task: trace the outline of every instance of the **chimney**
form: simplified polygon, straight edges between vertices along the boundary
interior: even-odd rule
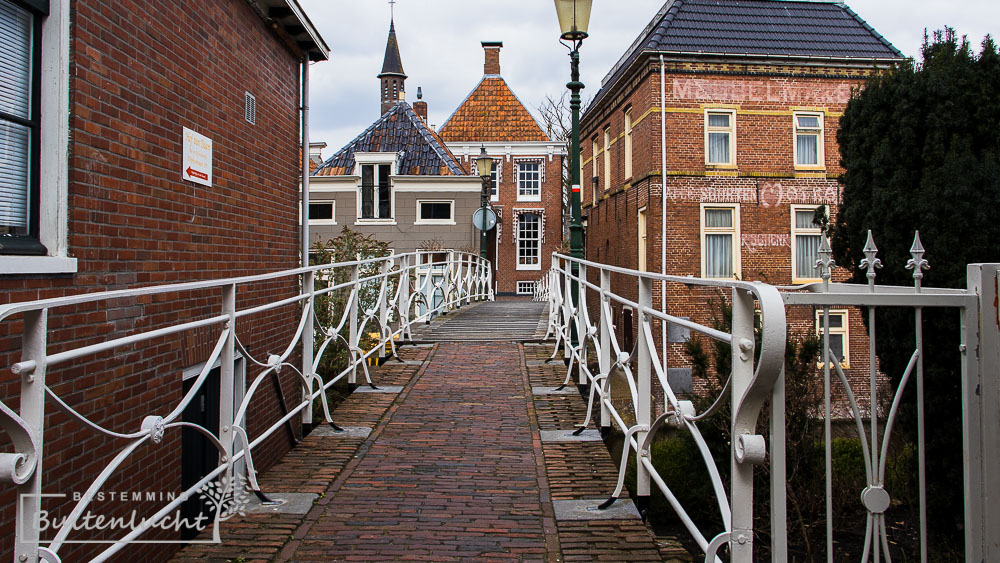
[[[484,75],[500,75],[500,64],[499,60],[500,50],[503,46],[503,42],[487,42],[485,41],[481,43],[485,51]]]
[[[418,87],[417,92],[417,101],[413,104],[412,108],[417,115],[426,123],[428,118],[428,107],[427,102],[422,100],[422,91],[421,87]]]
[[[310,172],[323,164],[322,151],[328,144],[324,142],[311,142],[309,147],[310,167]]]

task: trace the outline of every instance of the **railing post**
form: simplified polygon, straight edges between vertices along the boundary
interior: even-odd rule
[[[18,487],[15,533],[15,561],[38,561],[43,458],[44,412],[47,336],[47,309],[29,311],[24,313],[24,328],[22,336],[22,363],[31,361],[35,363],[34,370],[21,373],[20,416],[32,434],[36,445],[36,466],[29,479]]]
[[[313,373],[314,350],[315,310],[316,305],[314,301],[315,295],[315,271],[308,271],[303,276],[302,293],[309,295],[310,299],[302,303],[304,307],[308,307],[306,323],[302,336],[302,372],[308,379]],[[309,407],[301,412],[301,420],[303,427],[303,435],[312,429],[313,400],[309,398],[311,395],[312,383],[310,382],[303,398],[309,401]]]
[[[381,342],[381,334],[388,334],[390,340],[392,337],[388,322],[388,294],[390,291],[389,276],[392,260],[387,258],[381,265],[382,280],[379,283],[381,287],[384,283],[384,290],[386,294],[379,296],[379,329],[380,337],[378,357],[380,366],[387,356],[385,351],[387,346]]]
[[[408,254],[400,257],[399,288],[399,301],[397,304],[397,313],[399,316],[399,327],[402,331],[400,337],[408,332],[409,321],[410,273]]]
[[[232,458],[234,442],[233,422],[234,418],[235,352],[236,312],[236,287],[234,283],[224,287],[222,291],[222,313],[229,316],[227,340],[221,352],[220,361],[219,426],[221,442],[225,451],[224,457],[221,461],[225,462]],[[233,479],[235,475],[228,475],[227,479]]]
[[[574,319],[572,292],[571,288],[573,284],[571,278],[572,272],[571,259],[562,259],[563,273],[563,317],[562,321],[567,331],[571,333]],[[564,338],[564,361],[568,363],[571,357],[572,351],[570,337]]]
[[[609,378],[612,358],[611,353],[612,345],[611,320],[606,313],[605,303],[609,303],[610,299],[608,296],[611,292],[609,271],[601,269],[600,274],[601,293],[600,298],[600,356],[599,360],[601,375],[605,377],[602,381],[602,395],[606,397],[610,386]],[[600,424],[602,429],[610,429],[611,423],[610,410],[604,400],[601,400],[601,415]]]
[[[731,484],[732,526],[730,542],[733,563],[749,563],[753,561],[753,463],[738,463],[736,453],[737,442],[740,437],[740,429],[736,428],[734,416],[731,421]],[[742,398],[753,380],[754,344],[754,299],[752,294],[744,289],[734,288],[732,295],[732,342],[731,346],[732,362],[732,384],[731,405],[740,405]]]
[[[355,298],[351,300],[349,318],[349,340],[352,348],[351,355],[352,366],[351,371],[348,377],[348,384],[352,386],[356,384],[357,372],[357,367],[355,353],[360,351],[360,339],[358,333],[358,319],[359,305],[361,297],[361,288],[358,282],[360,265],[356,264],[352,268],[351,273],[352,289]]]
[[[587,348],[586,344],[589,331],[589,327],[585,325],[588,318],[586,314],[586,285],[581,281],[587,279],[587,270],[586,265],[580,263],[579,272],[580,281],[579,286],[579,302],[577,314],[578,324],[577,322],[580,348],[580,359],[577,366],[578,374],[578,385],[585,386],[589,384],[585,369],[587,362]]]
[[[785,453],[786,449],[785,426],[785,370],[784,366],[771,394],[770,445],[771,542],[772,562],[787,562],[787,490]]]
[[[652,279],[640,275],[638,279],[638,300],[637,323],[638,357],[637,388],[638,403],[635,410],[636,418],[636,424],[642,429],[635,434],[638,445],[643,443],[651,423],[651,413],[652,391],[651,387],[652,355],[654,351],[650,349],[644,332],[651,323],[651,316],[646,312],[646,308],[652,308]],[[637,506],[641,514],[648,509],[650,490],[650,475],[648,469],[644,466],[642,458],[648,455],[648,451],[644,450],[636,453],[637,474],[636,478],[637,494]]]
[[[426,264],[427,272],[423,286],[424,297],[427,311],[427,318],[424,320],[429,323],[432,318],[434,289],[434,285],[433,281],[434,277],[434,268],[435,268],[432,254],[428,254],[426,257]]]
[[[962,383],[964,460],[966,561],[996,561],[1000,556],[1000,539],[996,532],[1000,527],[1000,505],[994,500],[1000,497],[1000,476],[995,468],[1000,464],[1000,412],[997,407],[1000,402],[1000,380],[996,377],[1000,367],[1000,315],[997,305],[1000,264],[970,264],[967,269],[969,293],[978,297],[978,309],[962,308]]]

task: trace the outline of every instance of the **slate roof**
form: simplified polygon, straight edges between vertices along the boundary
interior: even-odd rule
[[[401,153],[398,169],[394,173],[404,175],[454,176],[467,174],[459,160],[445,145],[439,136],[429,129],[406,102],[400,101],[363,132],[353,140],[334,154],[312,173],[313,176],[349,175],[353,173],[356,152]]]
[[[869,60],[876,59],[903,59],[904,55],[842,2],[777,0],[668,0],[602,82],[602,91],[594,98],[600,98],[604,87],[613,84],[642,53],[695,53],[742,56],[749,55]]]
[[[502,77],[495,75],[486,75],[440,128],[439,133],[444,142],[531,141],[546,141],[550,140],[542,128],[513,92]]]
[[[379,78],[385,75],[401,75],[405,80],[406,76],[402,64],[396,35],[394,27],[394,22],[391,21],[382,70],[378,77]]]

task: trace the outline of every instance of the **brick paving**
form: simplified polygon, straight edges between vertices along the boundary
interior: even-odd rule
[[[602,442],[542,443],[539,430],[570,430],[583,421],[587,406],[578,394],[532,396],[531,387],[560,385],[566,371],[561,359],[545,364],[552,346],[501,342],[444,342],[431,347],[401,347],[400,356],[405,362],[390,361],[372,374],[376,385],[403,385],[401,393],[353,393],[332,413],[338,425],[372,427],[368,439],[312,434],[259,479],[266,492],[310,492],[319,495],[306,515],[250,514],[222,523],[222,545],[190,545],[175,556],[174,561],[376,561],[397,560],[638,561],[671,559],[667,547],[659,546],[641,520],[556,521],[552,501],[568,499],[604,500],[613,488],[617,470]]]

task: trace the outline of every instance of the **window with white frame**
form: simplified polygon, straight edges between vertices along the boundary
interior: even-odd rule
[[[611,178],[610,169],[611,171],[610,148],[611,141],[610,132],[610,126],[606,126],[603,131],[603,154],[604,180],[603,184],[605,192],[609,190],[611,185]]]
[[[367,220],[388,219],[393,219],[391,184],[391,164],[361,164],[361,175],[359,219]]]
[[[417,210],[416,224],[455,224],[454,209],[454,200],[437,200],[433,201],[421,200],[417,200],[416,204]]]
[[[541,187],[543,180],[542,159],[520,159],[515,161],[515,173],[517,181],[518,191],[518,195],[517,199],[523,201],[541,201]]]
[[[818,208],[822,208],[824,214],[826,206],[791,206],[792,235],[791,240],[792,266],[792,281],[796,283],[814,281],[820,278],[820,269],[815,265],[819,258],[818,250],[822,240],[822,232],[819,226],[814,221]]]
[[[637,232],[638,230],[638,246],[637,250],[638,262],[637,270],[641,271],[647,271],[647,212],[645,207],[638,210]]]
[[[735,111],[729,110],[722,110],[714,111],[710,110],[705,113],[705,144],[706,164],[713,165],[731,166],[735,164]]]
[[[30,2],[23,5],[0,0],[0,172],[0,250],[4,254],[37,255],[46,254],[46,249],[39,240],[39,208],[40,99],[41,89],[37,83],[41,61],[41,22],[47,2]]]
[[[850,367],[848,311],[844,310],[829,310],[829,346],[833,357],[845,368]],[[823,309],[816,310],[816,333],[822,343],[824,327],[823,318]],[[823,365],[823,353],[821,349],[819,365]]]
[[[532,295],[535,290],[536,282],[532,281],[517,281],[516,292],[519,295]]]
[[[491,200],[496,202],[499,198],[499,184],[502,178],[502,159],[493,159],[491,169],[490,179],[491,193]],[[472,176],[479,176],[478,165],[478,161],[472,158]]]
[[[632,177],[633,140],[632,123],[632,108],[630,107],[624,111],[624,161],[623,165],[624,171],[624,177],[626,180]]]
[[[824,168],[823,135],[823,113],[796,113],[793,115],[795,132],[794,153],[795,167],[816,168]]]
[[[335,201],[309,201],[309,223],[316,225],[336,225]]]
[[[596,136],[592,138],[592,177],[596,179],[599,175],[598,158],[600,147]]]
[[[540,269],[542,222],[539,213],[520,213],[517,230],[517,238],[518,258],[517,269]]]
[[[739,204],[702,204],[701,215],[702,277],[730,279],[740,276],[739,217]]]

